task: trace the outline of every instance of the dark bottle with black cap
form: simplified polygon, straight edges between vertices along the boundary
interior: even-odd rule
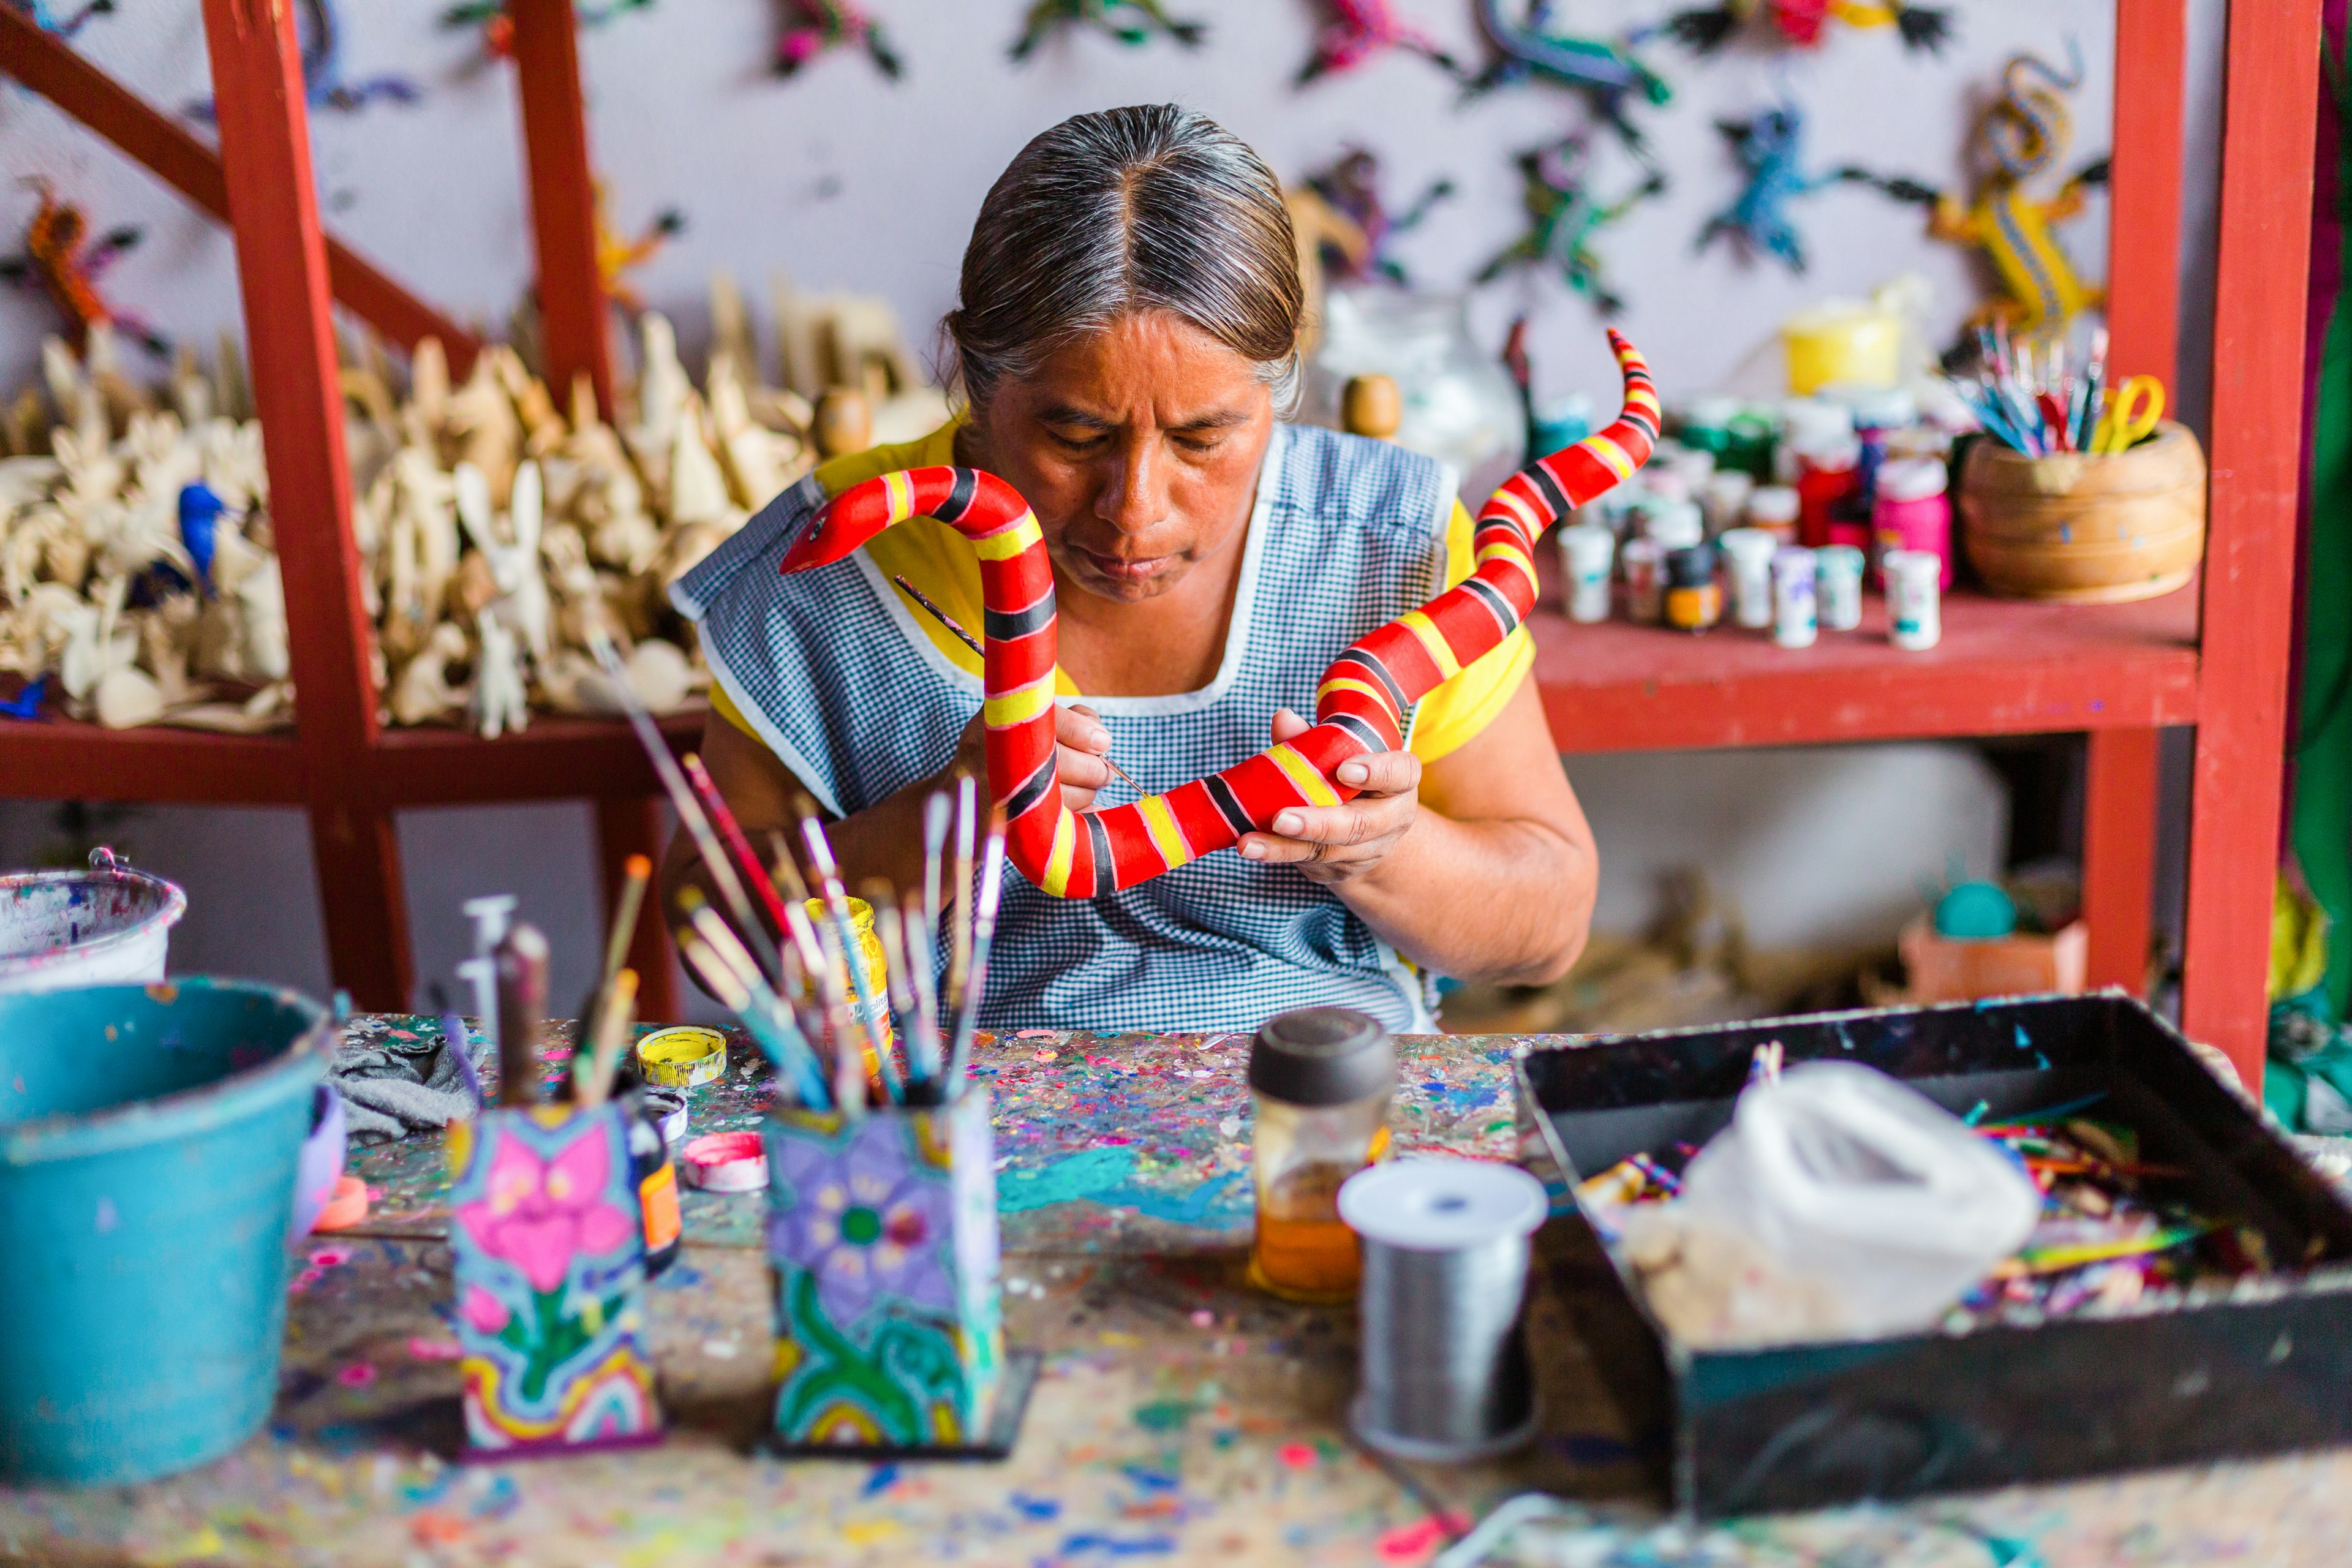
[[[1251,1283],[1286,1299],[1329,1303],[1353,1300],[1360,1276],[1357,1239],[1339,1217],[1337,1196],[1341,1183],[1385,1152],[1396,1069],[1394,1041],[1376,1020],[1352,1009],[1317,1006],[1279,1015],[1262,1026],[1253,1045],[1248,1073],[1255,1111],[1254,1151],[1257,1226],[1250,1268]]]

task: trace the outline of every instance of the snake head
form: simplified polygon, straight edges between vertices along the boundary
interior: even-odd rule
[[[894,521],[887,479],[904,481],[906,475],[897,474],[863,481],[820,505],[780,562],[780,574],[788,575],[832,563],[849,555]]]

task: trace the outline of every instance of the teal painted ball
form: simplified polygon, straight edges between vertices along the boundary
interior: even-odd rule
[[[2012,935],[2017,926],[2016,902],[2002,888],[1987,881],[1969,881],[1954,886],[1937,903],[1934,916],[1937,934],[1949,940],[1994,940]]]

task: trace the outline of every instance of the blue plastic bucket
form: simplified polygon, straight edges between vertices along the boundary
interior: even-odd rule
[[[297,1160],[331,1052],[331,1023],[318,1005],[278,988],[223,980],[0,995],[0,1483],[131,1484],[196,1465],[232,1450],[263,1423],[274,1402],[283,1329]]]

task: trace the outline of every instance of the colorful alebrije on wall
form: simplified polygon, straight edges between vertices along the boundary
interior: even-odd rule
[[[467,1448],[478,1459],[638,1445],[659,1440],[663,1421],[645,1340],[643,1234],[623,1106],[610,1103],[584,1110],[562,1104],[489,1112],[449,1126],[446,1145],[455,1181],[448,1199]]]
[[[1023,32],[1008,51],[1014,61],[1025,60],[1047,37],[1076,26],[1090,26],[1111,35],[1124,46],[1138,47],[1162,34],[1188,49],[1199,47],[1208,35],[1205,22],[1171,16],[1160,0],[1033,0],[1024,18]]]
[[[1481,268],[1477,280],[1486,283],[1517,267],[1553,267],[1571,290],[1587,299],[1604,318],[1620,313],[1625,302],[1606,281],[1601,259],[1593,247],[1594,237],[1624,218],[1643,201],[1665,190],[1665,177],[1654,170],[1615,203],[1601,203],[1588,190],[1593,155],[1588,136],[1577,133],[1517,155],[1522,176],[1522,202],[1529,224],[1526,233]]]
[[[1550,28],[1551,0],[1526,0],[1517,22],[1505,17],[1503,0],[1476,0],[1477,19],[1495,58],[1467,86],[1472,95],[1528,80],[1545,80],[1578,91],[1590,100],[1596,113],[1631,147],[1639,150],[1644,141],[1627,112],[1633,100],[1659,108],[1671,100],[1672,89],[1663,78],[1638,58],[1633,50],[1648,35],[1646,30],[1632,31],[1616,39],[1571,35]]]
[[[785,1445],[923,1447],[969,1446],[987,1433],[1003,1367],[995,1182],[987,1094],[971,1090],[944,1108],[881,1107],[855,1117],[803,1109],[778,1109],[764,1124],[771,1200],[767,1237],[776,1288],[774,1436]]]
[[[1695,248],[1703,251],[1717,237],[1726,236],[1744,259],[1766,253],[1782,261],[1793,272],[1802,274],[1808,266],[1802,241],[1786,210],[1790,200],[1835,183],[1869,178],[1863,171],[1844,167],[1816,177],[1802,173],[1804,117],[1792,100],[1742,121],[1719,121],[1716,123],[1745,172],[1745,184],[1737,199],[1709,218],[1699,233]]]
[[[1927,206],[1932,237],[1984,251],[2003,291],[1970,315],[1968,329],[1999,321],[2018,335],[2064,331],[2076,314],[2104,304],[2105,289],[2082,279],[2052,227],[2080,214],[2087,189],[2107,183],[2109,161],[2103,157],[2066,178],[2048,198],[2034,198],[2025,187],[2051,172],[2064,157],[2072,137],[2071,116],[2063,95],[2078,88],[2084,73],[2079,50],[2070,44],[2073,70],[2063,76],[2038,57],[2020,53],[2004,67],[2001,95],[1987,108],[1971,142],[1972,161],[1977,166],[1978,192],[1969,202],[1922,183],[1902,178],[1873,178],[1870,182],[1892,197]]]
[[[42,289],[68,319],[68,338],[77,353],[82,353],[92,327],[110,326],[158,355],[169,352],[170,342],[149,325],[113,308],[99,290],[99,283],[113,262],[140,241],[141,229],[127,226],[116,227],[93,242],[89,240],[86,216],[78,205],[60,200],[47,181],[34,179],[39,204],[24,234],[24,254],[0,261],[0,279]]]
[[[511,58],[513,29],[506,0],[462,0],[441,12],[438,24],[445,28],[478,28],[483,56],[487,59]],[[604,5],[590,4],[588,0],[574,0],[574,16],[581,30],[594,29],[628,12],[650,9],[656,0],[608,0]]]
[[[1322,77],[1349,71],[1381,55],[1398,49],[1422,56],[1451,74],[1459,74],[1456,61],[1424,33],[1400,19],[1391,0],[1320,0],[1328,20],[1318,32],[1312,55],[1297,74],[1297,84],[1303,86]]]
[[[1668,18],[1665,29],[1679,41],[1703,53],[1716,50],[1742,30],[1751,30],[1786,47],[1818,48],[1832,20],[1858,29],[1894,26],[1906,48],[1938,53],[1952,33],[1949,9],[1905,4],[1900,0],[1726,0],[1722,4],[1682,11]]]
[[[895,79],[902,75],[903,64],[881,26],[855,0],[785,0],[788,19],[775,39],[772,71],[779,76],[793,76],[824,54],[842,47],[862,47],[875,65],[887,77]]]
[[[624,236],[611,220],[607,190],[601,179],[594,184],[594,254],[602,290],[606,300],[632,315],[645,309],[645,301],[626,278],[628,273],[648,262],[672,237],[685,230],[686,219],[677,208],[665,208],[635,237]]]
[[[311,108],[352,112],[377,100],[411,104],[423,97],[419,89],[408,79],[392,74],[353,80],[346,78],[341,60],[341,28],[331,0],[299,0],[296,16],[306,103]],[[207,98],[190,104],[185,111],[190,117],[210,122],[215,116],[213,101]]]
[[[1328,666],[1317,694],[1317,725],[1223,772],[1131,803],[1076,812],[1063,802],[1055,731],[1056,625],[1054,577],[1038,522],[1017,491],[993,474],[949,466],[893,473],[854,486],[824,504],[779,564],[784,575],[840,561],[884,529],[919,515],[936,520],[970,538],[979,560],[985,619],[983,712],[989,789],[1006,817],[1007,858],[1048,897],[1088,899],[1139,884],[1268,826],[1282,809],[1340,804],[1357,793],[1332,777],[1345,760],[1401,747],[1412,704],[1504,641],[1534,606],[1536,541],[1558,519],[1627,478],[1647,459],[1658,433],[1659,407],[1648,368],[1630,342],[1610,332],[1626,387],[1622,413],[1609,427],[1516,474],[1482,507],[1474,538],[1477,566],[1464,583],[1360,639]]]
[[[1403,285],[1411,282],[1405,269],[1392,253],[1392,241],[1417,226],[1438,202],[1454,194],[1454,182],[1444,177],[1432,182],[1405,211],[1391,216],[1380,192],[1381,170],[1378,156],[1367,150],[1351,146],[1333,164],[1307,175],[1306,186],[1331,210],[1351,224],[1363,241],[1358,255],[1344,254],[1337,246],[1326,246],[1322,262],[1328,275],[1344,281],[1364,281],[1378,277]]]

